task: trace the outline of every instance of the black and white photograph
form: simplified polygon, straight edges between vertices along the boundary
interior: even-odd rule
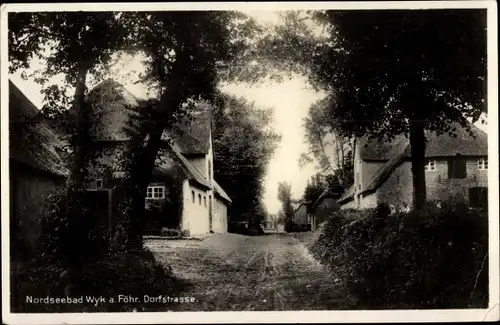
[[[275,322],[499,321],[498,106],[497,21],[496,1],[401,2],[89,3],[3,4],[1,14],[2,317],[5,324]]]

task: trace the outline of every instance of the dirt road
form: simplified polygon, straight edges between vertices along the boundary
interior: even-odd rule
[[[197,303],[185,304],[177,304],[171,309],[186,311],[238,311],[331,310],[347,309],[350,305],[342,285],[342,281],[326,270],[310,256],[301,241],[287,234],[271,234],[264,236],[250,237],[232,234],[210,236],[201,241],[185,241],[165,242],[169,245],[149,246],[159,259],[171,265],[176,275],[192,283],[183,296],[195,297]]]

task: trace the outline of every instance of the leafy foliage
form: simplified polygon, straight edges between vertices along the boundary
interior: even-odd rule
[[[218,105],[214,106],[213,122],[214,175],[217,181],[226,191],[233,201],[228,213],[231,217],[231,221],[248,221],[254,225],[259,225],[267,214],[262,203],[262,198],[264,189],[263,183],[270,160],[281,138],[270,128],[273,116],[270,109],[259,108],[243,99],[220,94]],[[240,184],[245,184],[244,188]]]
[[[425,129],[442,133],[454,133],[452,122],[458,123],[470,130],[467,118],[477,121],[481,113],[486,111],[485,103],[486,83],[486,10],[451,9],[445,10],[318,11],[309,13],[323,28],[324,34],[314,37],[313,29],[307,26],[307,15],[296,12],[288,14],[286,24],[277,28],[274,34],[267,35],[261,39],[258,50],[251,54],[254,58],[266,63],[258,65],[257,69],[286,70],[307,75],[311,84],[327,92],[328,116],[337,124],[342,136],[362,136],[367,134],[373,137],[390,139],[399,134],[403,133],[410,137],[411,149],[415,208],[420,208],[426,199],[424,168],[425,142]]]
[[[326,100],[320,100],[312,105],[309,109],[308,115],[305,119],[306,140],[309,145],[309,152],[301,154],[299,162],[302,166],[315,160],[322,174],[331,175],[335,176],[340,184],[347,189],[353,182],[353,169],[352,160],[354,145],[354,141],[352,137],[342,136],[339,127],[334,119],[330,118],[329,113],[330,108]]]
[[[11,268],[12,290],[11,308],[13,312],[27,313],[54,312],[66,313],[71,312],[121,312],[144,311],[165,311],[165,303],[146,303],[142,301],[125,303],[117,301],[118,295],[141,297],[146,294],[150,296],[168,295],[174,296],[187,284],[173,277],[171,269],[164,266],[158,262],[150,251],[145,250],[140,252],[115,252],[102,255],[88,262],[86,266],[78,275],[73,277],[64,266],[56,263],[46,263],[39,260],[20,266]],[[47,304],[43,303],[35,304],[26,303],[26,296],[39,297],[83,297],[84,301],[80,303]],[[86,297],[100,297],[105,297],[107,301],[99,304],[88,302]],[[112,296],[115,300],[114,303],[109,300]]]
[[[443,202],[439,205],[429,201],[422,211],[399,212],[391,214],[389,207],[381,205],[371,210],[342,210],[335,213],[330,217],[310,244],[310,250],[315,257],[342,277],[358,300],[358,307],[364,309],[377,309],[394,308],[398,309],[419,308],[485,308],[488,302],[488,269],[487,265],[488,243],[488,214],[483,210],[474,210],[460,204]]]
[[[291,184],[283,181],[278,183],[278,194],[277,198],[282,203],[282,207],[279,213],[279,223],[283,223],[286,231],[292,226],[293,222],[293,213],[294,211],[292,203],[293,202],[291,188]]]

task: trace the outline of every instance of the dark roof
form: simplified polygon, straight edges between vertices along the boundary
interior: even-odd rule
[[[382,163],[371,165],[367,170],[367,175],[364,179],[361,187],[360,194],[373,192],[385,182],[390,175],[402,162],[411,158],[411,150],[408,139],[402,135],[396,137],[393,141],[384,143],[377,140],[368,142],[365,138],[360,141],[360,152],[363,160],[381,161]],[[437,157],[450,157],[458,154],[466,156],[487,156],[487,134],[471,123],[471,128],[472,136],[460,125],[454,123],[456,137],[451,136],[447,133],[438,135],[434,132],[426,131],[426,139],[427,139],[425,156],[428,158]],[[354,194],[354,186],[342,195],[338,202],[340,203],[345,202],[352,198]],[[363,146],[368,143],[368,147]]]
[[[349,201],[352,199],[355,191],[354,190],[354,185],[353,185],[349,187],[337,201],[339,203],[343,203]]]
[[[184,169],[189,180],[194,182],[199,185],[205,188],[212,188],[208,182],[198,169],[189,162],[187,158],[186,158],[177,150],[171,146],[170,147],[174,158],[181,166]]]
[[[309,201],[300,201],[302,202],[298,202],[298,204],[295,208],[293,214],[295,214],[302,206],[306,206],[306,207],[312,203]]]
[[[69,173],[57,151],[57,147],[64,146],[59,138],[47,123],[40,111],[20,90],[13,82],[9,80],[9,122],[10,158],[15,161],[28,165],[36,169],[44,171],[59,176],[65,176]]]
[[[340,194],[338,193],[332,192],[331,190],[327,189],[326,188],[323,192],[314,203],[312,206],[313,209],[322,201],[326,198],[339,198]]]
[[[230,203],[232,202],[232,201],[229,196],[215,180],[214,181],[214,190],[215,194],[216,194],[226,201]]]
[[[385,139],[371,139],[367,136],[360,138],[356,146],[359,146],[360,158],[363,160],[379,160],[384,161],[389,160],[391,156],[391,152],[395,146],[399,146],[403,143],[407,144],[409,142],[404,135],[400,135],[389,141]]]
[[[208,104],[200,103],[196,105],[198,110],[192,114],[192,121],[185,120],[181,123],[177,124],[181,132],[179,134],[172,136],[181,153],[186,155],[201,154],[208,154],[210,146],[211,124],[212,113]],[[164,137],[166,137],[167,133],[164,133]]]
[[[427,143],[425,157],[441,157],[454,156],[458,154],[470,156],[482,156],[487,155],[487,137],[486,133],[470,123],[471,131],[474,136],[470,136],[465,128],[456,123],[452,123],[452,127],[456,128],[456,137],[450,136],[447,132],[438,136],[436,132],[430,131],[425,132]],[[409,139],[402,135],[398,135],[391,142],[387,141],[375,139],[371,139],[364,137],[359,140],[360,152],[361,159],[366,160],[388,161],[397,154],[402,146],[409,147]],[[411,151],[408,148],[408,153]]]

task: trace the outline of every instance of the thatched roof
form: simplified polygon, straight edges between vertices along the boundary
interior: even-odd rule
[[[10,158],[14,161],[25,164],[33,168],[59,176],[66,176],[68,171],[56,149],[63,146],[62,142],[43,117],[40,111],[20,90],[13,82],[9,80],[9,132]]]

